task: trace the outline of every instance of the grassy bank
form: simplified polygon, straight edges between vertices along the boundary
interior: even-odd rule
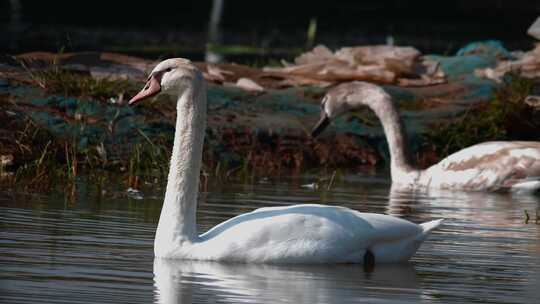
[[[0,182],[6,187],[35,191],[47,191],[75,184],[79,176],[87,176],[98,184],[107,182],[111,175],[121,179],[126,187],[138,188],[163,182],[166,178],[174,134],[174,107],[171,103],[157,101],[145,103],[123,114],[117,114],[109,121],[79,109],[77,105],[102,105],[113,110],[126,108],[125,101],[142,87],[143,83],[135,81],[104,79],[96,79],[88,75],[66,70],[54,63],[46,68],[31,68],[23,62],[24,76],[10,81],[10,87],[29,84],[41,90],[47,99],[34,104],[23,102],[8,94],[1,95],[0,112],[5,128],[1,128],[0,154],[14,159],[2,165]],[[309,137],[307,131],[283,133],[252,127],[235,127],[236,113],[228,113],[222,117],[231,122],[226,125],[221,123],[211,124],[207,130],[202,177],[222,180],[233,179],[252,182],[258,177],[274,177],[313,173],[323,176],[331,175],[335,168],[345,167],[346,162],[354,170],[364,166],[371,167],[378,162],[373,149],[359,147],[353,136],[339,136],[329,143],[315,141]],[[78,129],[89,129],[108,124],[103,132],[108,132],[107,138],[84,138],[62,127],[62,134],[55,133],[35,120],[36,115],[48,115],[46,121],[57,120],[68,122],[67,128]],[[114,132],[116,120],[122,118],[136,120],[143,120],[147,126],[157,126],[155,132],[136,127],[111,143],[110,137],[118,137]],[[244,97],[246,103],[251,102],[251,94]],[[233,100],[239,96],[232,95]]]
[[[495,91],[490,102],[471,107],[465,114],[451,121],[446,121],[435,126],[423,135],[423,140],[426,153],[437,155],[442,157],[481,142],[503,140],[527,140],[540,141],[540,109],[532,107],[524,102],[527,96],[536,92],[537,88],[540,88],[540,79],[533,80],[520,77],[514,74],[505,75],[503,84]]]
[[[4,161],[0,166],[0,183],[7,187],[17,187],[37,191],[46,191],[75,184],[78,178],[86,176],[98,184],[106,184],[112,174],[127,187],[138,188],[163,182],[166,178],[174,133],[175,105],[159,99],[126,111],[125,101],[142,87],[143,82],[92,77],[88,74],[65,69],[54,61],[50,65],[38,67],[22,62],[22,72],[17,77],[9,78],[7,84],[16,94],[0,93],[0,119],[4,122],[0,131],[0,155]],[[212,102],[209,109],[209,121],[203,158],[203,181],[213,177],[218,180],[239,179],[249,183],[260,177],[274,177],[307,174],[318,175],[327,180],[338,170],[353,172],[372,170],[384,163],[380,153],[381,141],[372,141],[369,136],[359,137],[343,130],[321,140],[315,140],[310,137],[308,128],[317,117],[322,90],[304,89],[283,95],[278,91],[261,95],[231,90],[211,93]],[[417,158],[422,166],[429,165],[451,153],[476,143],[491,140],[540,140],[537,130],[540,126],[539,111],[523,102],[525,97],[539,88],[539,81],[508,75],[488,102],[474,104],[462,115],[439,122],[422,135]],[[401,111],[421,112],[434,106],[433,101],[428,98],[401,103]],[[21,101],[26,93],[16,95],[29,84],[41,93],[37,103]],[[37,122],[35,118],[45,114],[47,122],[58,120],[63,123],[60,134]],[[373,117],[362,112],[353,116],[364,125],[376,127],[377,123]],[[81,137],[81,132],[66,132],[70,130],[96,130],[97,136]],[[348,122],[341,127],[353,125]],[[124,128],[121,134],[115,131]],[[95,111],[87,108],[100,108]]]

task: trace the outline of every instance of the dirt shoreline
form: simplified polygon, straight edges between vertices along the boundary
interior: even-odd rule
[[[0,66],[0,153],[5,159],[1,174],[6,175],[35,162],[45,153],[56,155],[49,161],[62,163],[78,161],[74,166],[92,167],[124,173],[130,171],[134,158],[139,158],[140,166],[152,171],[152,165],[157,165],[165,171],[174,130],[174,106],[171,101],[160,98],[141,107],[129,108],[123,103],[141,86],[154,61],[119,54],[90,52],[66,54],[36,52],[3,59]],[[340,168],[349,171],[370,170],[387,164],[387,148],[382,130],[371,114],[363,112],[337,121],[318,139],[312,139],[308,134],[318,117],[320,99],[329,87],[307,82],[303,85],[295,85],[289,76],[237,64],[209,65],[205,63],[196,63],[210,83],[208,95],[209,107],[208,125],[204,157],[206,174],[230,174],[241,169],[252,174],[267,176],[313,172],[328,172]],[[492,99],[493,94],[501,85],[494,81],[474,76],[476,68],[495,67],[498,62],[475,57],[456,56],[439,59],[447,75],[447,81],[438,84],[410,87],[388,84],[383,86],[394,98],[405,121],[413,153],[421,166],[429,165],[439,158],[424,134],[439,125],[461,119],[471,110],[480,109]],[[74,96],[63,86],[68,81],[60,77],[56,80],[64,91],[59,91],[38,72],[53,65],[68,74],[57,74],[74,82],[85,79],[87,87],[98,86],[94,91],[83,91],[82,95]],[[248,79],[261,87],[253,88],[252,84],[242,85],[240,79]],[[100,95],[104,87],[110,93]],[[86,171],[80,168],[75,174]],[[459,66],[459,72],[451,71]],[[464,63],[472,66],[463,68]]]

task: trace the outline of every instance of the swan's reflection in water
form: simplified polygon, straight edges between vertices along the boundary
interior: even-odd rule
[[[212,262],[154,259],[154,279],[156,302],[164,304],[201,302],[210,303],[220,302],[225,303],[332,303],[373,302],[377,301],[406,303],[414,303],[420,301],[421,295],[416,273],[413,264],[377,265],[372,273],[365,273],[361,265],[346,264],[342,265],[271,265],[249,264],[232,264]]]
[[[439,190],[434,189],[427,192],[416,192],[391,188],[389,194],[389,202],[385,213],[400,217],[410,217],[411,215],[420,219],[425,218],[431,219],[443,217],[447,219],[445,225],[461,225],[465,223],[473,225],[490,227],[490,234],[499,232],[492,227],[504,228],[506,233],[511,227],[522,228],[524,223],[524,210],[528,209],[532,212],[531,206],[537,206],[540,202],[540,197],[529,195],[518,195],[494,193]],[[482,230],[478,231],[472,230],[468,233],[484,233]]]
[[[153,300],[162,303],[300,303],[304,302],[317,303],[385,303],[390,302],[435,303],[538,303],[540,296],[540,227],[531,219],[527,225],[524,221],[524,209],[533,217],[540,206],[540,197],[463,192],[417,193],[389,192],[388,185],[384,180],[370,183],[370,177],[337,187],[331,191],[313,191],[287,185],[262,184],[256,185],[227,185],[208,193],[201,204],[199,222],[202,232],[231,217],[260,207],[315,202],[345,206],[364,212],[388,213],[418,223],[442,217],[447,219],[440,229],[435,230],[412,259],[413,265],[377,265],[373,273],[366,275],[361,265],[291,266],[237,265],[178,261],[153,261],[152,243],[154,238],[155,223],[143,221],[154,214],[162,199],[137,202],[136,206],[125,199],[83,202],[66,209],[63,198],[47,197],[43,200],[35,199],[23,204],[10,194],[0,194],[0,302],[21,303],[147,303]]]
[[[527,290],[528,297],[532,299],[536,299],[536,300],[540,299],[540,255],[537,254],[535,257],[535,261],[533,271],[531,276],[529,279],[529,284]],[[531,248],[531,252],[540,252],[540,242],[535,242],[530,244]],[[540,240],[540,229],[538,229],[536,234],[538,239]]]
[[[366,191],[367,195],[358,195],[343,191],[332,194],[327,203],[344,205],[361,211],[385,213],[404,218],[417,223],[440,218],[447,218],[442,228],[434,232],[413,258],[415,265],[377,265],[373,273],[366,274],[361,265],[287,266],[228,264],[205,262],[155,260],[154,265],[156,300],[160,303],[222,302],[229,303],[312,303],[385,302],[436,302],[442,298],[450,302],[466,301],[521,302],[537,298],[540,268],[532,263],[531,257],[539,252],[540,226],[533,223],[524,224],[524,208],[534,215],[534,210],[540,206],[540,198],[532,196],[518,196],[473,192],[434,191],[422,192],[402,191],[392,189],[389,193],[385,191]],[[239,205],[252,207],[263,194],[259,193],[242,201]],[[299,197],[295,203],[309,202],[313,197]],[[265,201],[260,207],[271,205],[276,201]],[[241,209],[239,213],[249,211]],[[209,226],[217,223],[209,222]]]
[[[434,232],[413,259],[417,264],[419,274],[430,273],[423,277],[422,284],[427,284],[435,290],[444,290],[444,296],[449,298],[463,298],[467,293],[470,301],[514,302],[529,303],[526,299],[530,300],[535,299],[531,303],[537,303],[540,296],[540,254],[540,242],[540,226],[531,221],[525,224],[524,209],[533,215],[540,205],[540,197],[532,195],[519,195],[492,193],[433,190],[426,192],[416,192],[391,189],[386,212],[391,215],[408,218],[415,222],[440,217],[447,219],[442,228]],[[487,282],[491,289],[488,293],[481,286]],[[478,286],[471,289],[477,289],[476,293],[469,293],[471,286]],[[423,252],[431,252],[428,259]],[[520,300],[516,300],[515,295],[521,296]]]

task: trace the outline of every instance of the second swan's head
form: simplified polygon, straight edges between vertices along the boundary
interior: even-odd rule
[[[321,118],[312,130],[312,137],[316,137],[323,132],[325,128],[329,125],[332,120],[350,111],[354,111],[363,106],[367,106],[373,109],[384,101],[390,99],[389,95],[379,86],[370,83],[358,81],[343,83],[329,90],[321,101]]]
[[[182,58],[171,58],[160,62],[151,72],[143,89],[129,101],[129,105],[133,105],[143,100],[154,96],[160,93],[171,95],[178,95],[190,85],[202,81],[202,74],[194,64],[190,60]]]

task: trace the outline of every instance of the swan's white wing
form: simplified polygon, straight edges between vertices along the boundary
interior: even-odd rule
[[[207,259],[267,262],[303,263],[338,262],[356,262],[361,261],[367,249],[381,243],[394,243],[403,240],[412,240],[423,234],[423,230],[420,226],[401,219],[381,214],[361,213],[347,208],[319,205],[298,205],[286,207],[263,208],[233,218],[222,223],[200,236],[200,242],[192,248],[199,258]]]
[[[529,182],[538,180],[540,176],[540,142],[522,142],[518,141],[508,142],[487,142],[466,148],[449,156],[436,165],[428,169],[422,178],[424,183],[428,184],[432,187],[447,189],[492,190],[507,190],[522,184],[530,186]]]

